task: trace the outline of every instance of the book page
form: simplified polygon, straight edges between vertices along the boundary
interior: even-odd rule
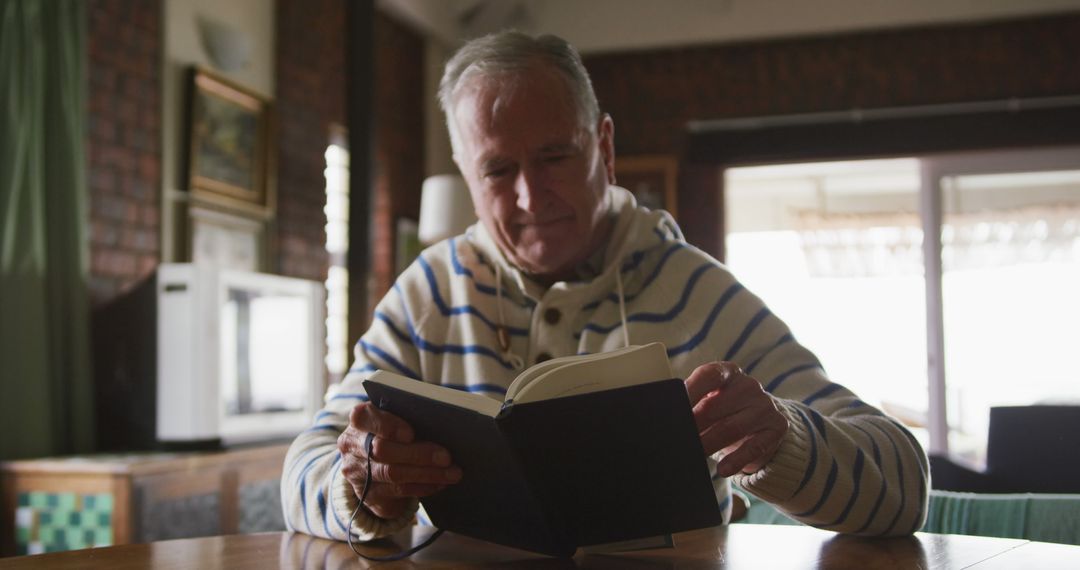
[[[635,351],[642,347],[634,345],[602,353],[574,355],[556,358],[535,364],[518,375],[508,388],[507,395],[509,400],[511,394],[517,394],[526,386],[553,369],[588,361],[613,358],[623,353]]]
[[[512,383],[507,392],[507,399],[517,402],[527,402],[583,394],[674,378],[664,345],[660,343],[651,343],[643,346],[633,346],[605,353],[565,357],[545,362],[543,370],[537,374],[524,374]]]
[[[551,370],[565,365],[570,362],[595,358],[599,354],[591,354],[587,355],[578,355],[556,358],[535,364],[520,373],[512,382],[508,388],[508,393],[516,393],[515,386],[524,386],[530,383],[537,377]]]
[[[389,372],[378,370],[371,374],[367,380],[395,388],[399,390],[412,393],[427,398],[470,410],[493,417],[497,416],[503,403],[489,397],[426,382]]]

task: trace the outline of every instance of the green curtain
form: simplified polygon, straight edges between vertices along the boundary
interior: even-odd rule
[[[0,460],[89,451],[93,445],[92,390],[88,343],[86,179],[84,165],[85,83],[84,79],[85,9],[82,0],[0,0]]]

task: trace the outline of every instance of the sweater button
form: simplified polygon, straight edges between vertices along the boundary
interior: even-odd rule
[[[538,364],[552,359],[552,356],[548,353],[544,352],[539,354],[536,358],[535,363]]]
[[[544,319],[548,324],[553,325],[557,324],[561,317],[561,314],[559,310],[555,308],[547,308],[544,313]]]

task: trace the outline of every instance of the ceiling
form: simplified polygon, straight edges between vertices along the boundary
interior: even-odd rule
[[[424,33],[452,47],[463,40],[506,28],[515,28],[534,33],[552,33],[562,36],[583,52],[589,53],[729,42],[789,36],[802,36],[910,26],[982,21],[1080,11],[1080,0],[662,0],[378,0],[381,8],[409,22]]]

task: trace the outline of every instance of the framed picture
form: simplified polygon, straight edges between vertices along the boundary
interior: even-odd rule
[[[213,210],[192,207],[190,211],[190,233],[192,241],[190,261],[226,269],[249,271],[260,271],[264,270],[262,261],[266,255],[264,244],[266,230],[262,222]]]
[[[190,74],[188,118],[189,116],[188,184],[194,200],[230,207],[257,214],[267,214],[272,208],[268,182],[269,164],[270,102],[267,98],[203,69],[193,68]]]
[[[640,156],[616,157],[615,168],[617,184],[625,188],[634,194],[638,204],[651,209],[663,209],[677,217],[677,195],[678,161],[676,157],[661,155],[642,155]]]

